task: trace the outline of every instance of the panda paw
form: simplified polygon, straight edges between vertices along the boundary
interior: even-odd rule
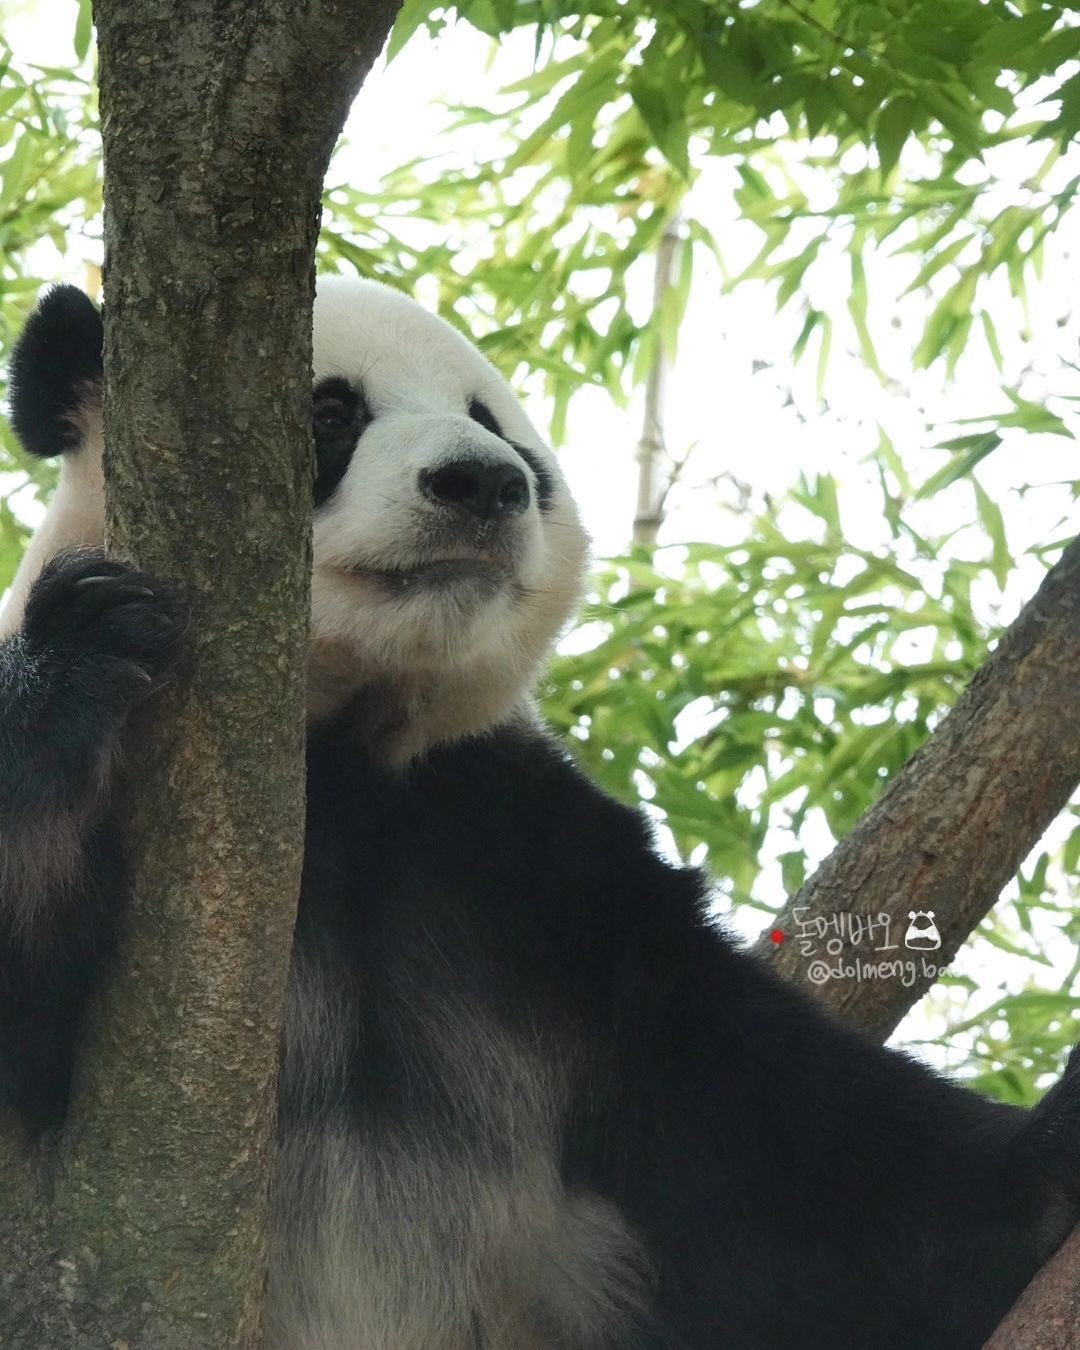
[[[58,555],[48,563],[32,587],[25,610],[23,634],[30,656],[41,673],[92,704],[125,708],[158,686],[178,656],[183,628],[175,606],[151,578],[131,566],[105,557],[101,552],[81,551]]]

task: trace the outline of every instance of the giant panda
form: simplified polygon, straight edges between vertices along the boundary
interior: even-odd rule
[[[659,857],[643,817],[601,793],[538,721],[532,684],[580,592],[587,544],[559,465],[503,380],[459,334],[407,298],[371,281],[325,277],[315,300],[313,421],[316,458],[306,853],[283,1049],[266,1350],[975,1350],[1080,1213],[1080,1092],[1072,1072],[1030,1113],[984,1100],[847,1028],[737,947],[709,916],[708,881]],[[59,488],[13,588],[0,649],[0,1105],[39,1135],[62,1126],[81,1009],[122,930],[124,886],[109,791],[128,712],[152,694],[173,662],[181,620],[152,578],[102,554],[101,323],[92,303],[64,286],[48,292],[27,324],[11,364],[11,422],[30,454],[62,456]]]

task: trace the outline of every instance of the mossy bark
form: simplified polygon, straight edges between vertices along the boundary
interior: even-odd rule
[[[161,578],[191,614],[187,657],[175,680],[131,730],[122,787],[132,891],[120,957],[92,1012],[65,1134],[36,1165],[5,1133],[0,1153],[1,1346],[56,1350],[254,1350],[259,1345],[278,1046],[303,847],[304,668],[310,576],[310,328],[321,179],[352,98],[384,41],[400,0],[275,0],[229,5],[212,0],[97,0],[106,209],[107,547]]]

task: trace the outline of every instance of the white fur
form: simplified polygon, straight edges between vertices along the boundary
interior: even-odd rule
[[[47,561],[61,550],[84,546],[101,547],[104,536],[104,501],[101,462],[102,448],[99,402],[92,391],[76,420],[84,436],[82,447],[62,460],[59,480],[43,522],[35,532],[21,560],[0,617],[0,640],[14,636],[21,623],[30,586]],[[0,881],[7,896],[19,898],[13,917],[16,931],[28,930],[49,898],[76,876],[82,855],[86,819],[92,812],[92,800],[72,810],[59,806],[44,811],[4,837],[0,854]],[[104,760],[95,787],[103,791],[109,762]]]
[[[640,1251],[619,1211],[596,1195],[567,1192],[558,1173],[558,1128],[569,1076],[579,1058],[566,1046],[517,1039],[468,1006],[439,1003],[417,984],[404,991],[428,1060],[438,1064],[451,1118],[442,1131],[370,1125],[363,1132],[333,1103],[351,1047],[343,1029],[352,1022],[335,991],[318,990],[313,972],[294,969],[285,1055],[319,1049],[327,1058],[329,1107],[314,1124],[285,1135],[274,1192],[274,1238],[265,1350],[575,1350],[624,1333],[644,1308],[648,1274]],[[455,1138],[455,1125],[468,1131],[468,1148]]]
[[[102,445],[100,407],[96,397],[92,396],[77,420],[85,435],[79,449],[65,455],[61,461],[59,480],[44,520],[34,534],[22,558],[0,617],[0,639],[16,632],[21,624],[26,601],[31,585],[47,561],[59,551],[83,546],[100,547],[104,541],[104,494],[102,476]]]
[[[315,518],[314,549],[311,704],[313,713],[325,712],[361,687],[370,695],[380,723],[371,730],[388,755],[400,761],[436,743],[494,726],[520,706],[553,642],[578,601],[587,541],[556,461],[495,369],[451,327],[399,294],[376,283],[329,276],[320,280],[315,312],[314,361],[316,380],[336,374],[362,386],[374,416],[340,488]],[[529,509],[514,522],[506,576],[493,592],[480,595],[468,585],[453,588],[405,587],[389,594],[384,583],[343,569],[360,561],[372,570],[404,569],[448,554],[424,536],[433,512],[416,487],[417,474],[459,459],[513,461],[533,480],[528,467],[505,442],[470,419],[467,408],[472,397],[483,399],[507,436],[542,460],[554,487],[550,510],[540,512],[534,489]]]

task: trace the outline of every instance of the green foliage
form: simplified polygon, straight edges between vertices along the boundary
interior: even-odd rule
[[[934,1000],[947,1020],[949,1041],[962,1049],[961,1066],[967,1070],[972,1086],[1006,1102],[1031,1106],[1060,1068],[1080,1036],[1075,989],[1080,978],[1080,912],[1050,879],[1056,863],[1060,875],[1075,878],[1080,857],[1080,812],[1074,809],[1063,818],[1065,844],[1055,856],[1044,848],[1021,869],[1015,894],[1007,904],[1000,904],[979,928],[979,941],[1012,957],[1014,964],[1043,967],[1043,981],[995,999],[972,1016],[966,1016],[963,1009],[976,987],[971,977],[946,976]],[[1060,946],[1072,951],[1072,958],[1061,970],[1051,971],[1037,929],[1048,932],[1048,925],[1038,923],[1044,917],[1060,936]]]
[[[797,486],[791,497],[803,510],[789,513],[782,530],[770,511],[753,518],[739,543],[728,547],[690,545],[613,560],[602,574],[575,651],[556,663],[545,699],[547,716],[581,742],[578,752],[602,783],[626,801],[642,796],[658,805],[681,853],[705,858],[731,900],[771,910],[782,900],[793,870],[796,887],[803,878],[790,853],[806,851],[805,825],[820,844],[823,824],[832,840],[842,838],[877,796],[883,783],[905,763],[985,657],[988,634],[972,615],[969,590],[986,565],[955,558],[941,565],[946,539],[919,540],[902,566],[893,551],[856,550],[843,538],[834,481],[823,477]],[[789,835],[785,883],[761,861],[767,840]],[[914,636],[923,654],[914,661],[908,649]]]
[[[920,260],[910,288],[933,296],[916,353],[916,367],[943,361],[951,374],[974,330],[998,351],[984,283],[1001,271],[1020,306],[1044,239],[1070,209],[1078,179],[1059,181],[1053,170],[1080,123],[1080,79],[1070,64],[1080,53],[1080,22],[1068,4],[961,0],[767,0],[737,8],[712,0],[618,0],[582,5],[565,0],[462,0],[455,8],[406,3],[390,48],[395,57],[421,26],[438,33],[458,15],[497,41],[520,27],[535,26],[536,70],[503,90],[499,114],[511,130],[502,150],[458,167],[426,158],[404,167],[371,198],[339,194],[328,248],[350,259],[344,235],[364,234],[387,195],[410,221],[428,220],[437,243],[418,249],[396,249],[390,232],[359,243],[366,262],[411,285],[419,276],[439,276],[443,307],[487,328],[489,350],[506,369],[534,365],[541,350],[559,432],[572,391],[588,380],[620,396],[644,367],[635,350],[647,337],[626,300],[625,276],[680,211],[692,242],[720,256],[721,246],[693,205],[692,185],[710,159],[733,161],[740,180],[735,192],[741,215],[761,228],[759,255],[732,278],[772,282],[778,304],[799,303],[805,320],[802,350],[814,328],[828,338],[834,318],[810,304],[804,282],[821,250],[832,242],[850,258],[852,282],[846,308],[866,363],[882,375],[869,310],[866,259],[882,248]],[[1042,168],[1014,184],[1006,156],[1017,141],[1046,143]],[[486,106],[460,109],[447,138],[493,118]],[[474,265],[455,274],[454,259],[465,251]],[[829,343],[817,347],[824,374]]]

